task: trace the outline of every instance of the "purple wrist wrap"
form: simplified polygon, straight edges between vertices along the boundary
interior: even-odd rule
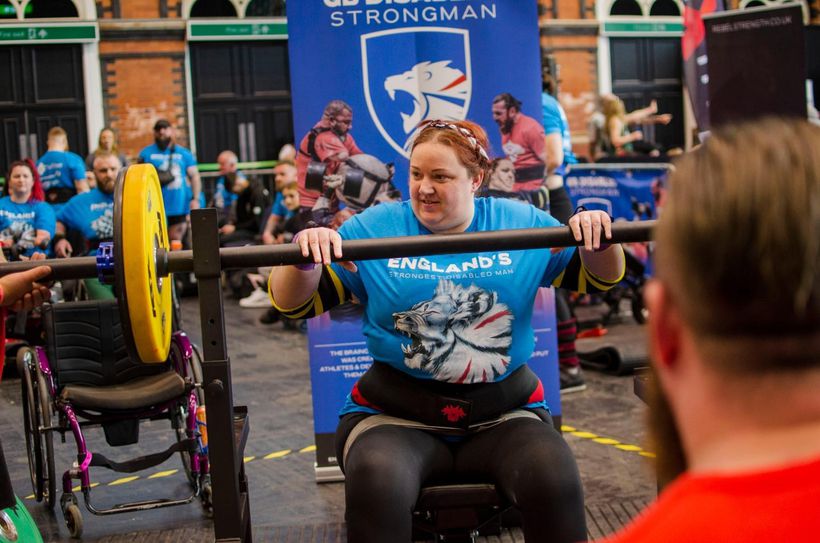
[[[294,267],[302,271],[311,271],[316,267],[316,263],[305,263],[303,264],[294,264]],[[301,231],[296,233],[292,239],[291,243],[297,243],[298,239],[301,234]]]

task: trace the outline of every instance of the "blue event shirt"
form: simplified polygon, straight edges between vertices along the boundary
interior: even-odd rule
[[[213,207],[225,212],[229,211],[232,205],[238,199],[238,194],[231,191],[226,188],[225,179],[224,175],[217,178],[214,185],[214,189],[212,199]],[[201,191],[199,199],[201,209],[205,208],[207,204],[205,197],[204,191]],[[237,178],[245,179],[246,178],[242,172],[238,171],[236,173]],[[192,196],[191,192],[188,196]]]
[[[277,192],[273,203],[271,209],[271,214],[281,217],[286,220],[292,217],[295,213],[295,211],[291,211],[286,208],[283,201],[283,197],[281,192]]]
[[[54,188],[64,187],[74,189],[75,187],[74,181],[86,179],[85,161],[78,155],[69,151],[57,151],[53,150],[47,152],[38,159],[36,165],[41,179],[42,185],[44,191]]]
[[[170,146],[162,151],[155,143],[142,149],[139,154],[140,161],[154,165],[157,170],[169,170],[173,175],[173,180],[162,188],[162,193],[166,215],[173,216],[188,215],[190,211],[190,197],[191,193],[188,188],[187,175],[188,167],[197,166],[197,162],[193,155],[188,149],[176,144],[173,147],[173,155]]]
[[[21,254],[29,256],[35,252],[45,252],[34,247],[37,230],[46,230],[53,238],[55,231],[55,216],[51,206],[46,203],[37,201],[30,201],[26,203],[14,203],[9,196],[0,199],[0,238],[12,238],[19,247],[27,249]]]
[[[85,239],[92,241],[107,240],[112,239],[114,234],[113,217],[114,198],[112,194],[107,194],[96,188],[88,192],[79,194],[70,199],[57,214],[57,220],[64,224],[67,228],[81,232]]]
[[[566,248],[556,252],[545,248],[511,251],[506,250],[436,256],[357,261],[358,272],[352,273],[334,263],[333,270],[364,306],[363,332],[372,357],[416,378],[462,383],[502,380],[528,361],[533,352],[535,340],[531,324],[534,298],[539,287],[550,286],[566,267],[576,248]],[[385,203],[369,208],[345,222],[338,231],[344,240],[431,234],[414,216],[409,201],[398,203]],[[558,221],[546,213],[522,202],[506,199],[476,198],[474,217],[466,232],[558,226]],[[369,410],[356,405],[349,396],[342,412]],[[408,338],[407,331],[412,331],[415,339]]]
[[[542,122],[546,135],[557,133],[561,135],[564,158],[562,165],[557,168],[555,173],[558,175],[565,175],[567,165],[577,163],[577,159],[573,152],[568,122],[566,115],[558,100],[548,93],[542,93]]]

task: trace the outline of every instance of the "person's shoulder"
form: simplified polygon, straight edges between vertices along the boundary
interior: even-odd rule
[[[517,198],[484,197],[476,199],[477,210],[483,215],[485,223],[485,229],[524,228],[558,225],[556,221],[546,212],[537,208],[527,201]]]
[[[32,206],[36,213],[49,213],[53,214],[53,208],[49,203],[42,201],[38,200],[36,201],[32,201]]]
[[[70,158],[70,160],[77,162],[84,163],[84,161],[82,157],[78,154],[71,151],[65,151],[66,155],[66,156]]]
[[[158,150],[157,146],[154,142],[154,144],[150,144],[142,148],[139,152],[139,156],[145,158],[149,157],[152,153]]]
[[[413,214],[408,202],[386,202],[372,206],[353,216],[340,227],[340,233],[349,237],[386,237],[400,235],[405,227],[408,213]]]

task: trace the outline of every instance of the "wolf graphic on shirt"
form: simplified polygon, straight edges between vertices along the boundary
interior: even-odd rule
[[[509,350],[511,345],[513,315],[506,305],[497,301],[497,293],[485,290],[475,285],[465,287],[448,280],[441,280],[436,288],[432,299],[417,303],[410,310],[393,314],[395,329],[412,339],[411,345],[402,345],[406,367],[428,372],[437,380],[456,383],[488,382],[505,373],[509,364]]]

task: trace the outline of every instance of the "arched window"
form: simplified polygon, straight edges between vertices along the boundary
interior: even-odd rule
[[[25,10],[25,18],[79,18],[79,13],[77,7],[71,0],[32,0]]]
[[[610,9],[610,15],[617,16],[640,16],[643,14],[640,6],[635,0],[616,0],[612,5]]]
[[[286,4],[285,0],[251,0],[246,9],[245,16],[248,17],[261,17],[286,16]]]
[[[190,18],[199,17],[237,17],[237,13],[233,4],[228,0],[197,0],[191,9]]]
[[[680,8],[674,0],[656,0],[652,5],[650,11],[650,16],[681,16]]]
[[[744,8],[761,7],[767,6],[766,5],[763,1],[759,0],[751,0],[744,5]]]

